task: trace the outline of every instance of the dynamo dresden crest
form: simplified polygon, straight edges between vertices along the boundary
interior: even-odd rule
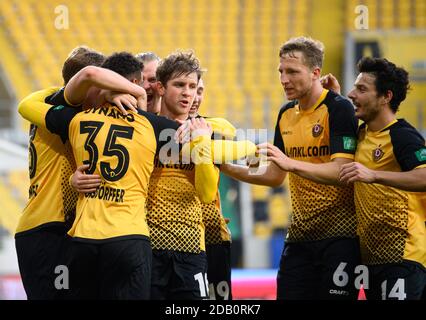
[[[379,147],[378,147],[372,151],[372,157],[374,162],[378,162],[383,156],[384,154],[383,150],[380,149],[380,144]]]
[[[316,123],[312,129],[312,133],[313,137],[317,137],[322,133],[323,129],[323,127],[319,124],[317,122],[317,125]]]

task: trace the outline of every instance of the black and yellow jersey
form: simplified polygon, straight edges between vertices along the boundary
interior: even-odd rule
[[[324,90],[314,106],[307,110],[300,109],[297,101],[290,102],[281,108],[276,125],[274,144],[289,157],[298,160],[318,164],[330,162],[333,158],[344,158],[353,159],[356,147],[356,141],[357,121],[354,114],[354,109],[349,101],[331,91]],[[289,181],[293,213],[291,219],[291,223],[287,235],[287,241],[306,241],[319,240],[334,237],[355,237],[356,222],[353,195],[353,186],[337,186],[320,184],[304,178],[293,173],[289,173]]]
[[[425,192],[409,192],[379,184],[371,184],[355,182],[355,200],[358,223],[358,232],[360,239],[362,261],[366,264],[398,263],[405,259],[418,262],[426,267],[426,204],[424,200]],[[426,167],[426,150],[424,138],[408,123],[404,120],[395,120],[381,130],[374,132],[369,130],[364,124],[360,127],[355,161],[360,163],[373,170],[400,172]]]
[[[69,185],[68,180],[70,175],[74,172],[76,167],[69,142],[63,143],[59,137],[51,133],[45,128],[31,124],[30,130],[29,153],[29,173],[30,179],[29,196],[29,200],[20,219],[15,236],[50,225],[64,225],[64,216],[73,216],[74,214],[78,195]],[[30,107],[30,112],[38,112],[32,108],[32,103],[41,100],[49,104],[65,104],[64,90],[59,88],[51,88],[33,93],[24,99],[20,104],[26,104]]]
[[[75,239],[84,241],[105,240],[116,240],[125,238],[148,237],[149,233],[145,217],[145,201],[147,194],[149,177],[153,169],[154,158],[159,152],[161,147],[170,143],[171,149],[174,142],[160,138],[161,132],[177,129],[178,124],[165,118],[156,116],[143,111],[138,114],[130,113],[126,115],[121,114],[114,106],[107,104],[101,107],[88,109],[81,113],[79,109],[61,105],[50,108],[45,117],[46,126],[51,132],[59,135],[63,141],[70,140],[77,166],[88,164],[89,168],[86,172],[90,174],[99,174],[103,180],[100,187],[93,193],[80,194],[77,203],[76,217],[73,225],[68,233]]]
[[[222,213],[220,198],[220,194],[219,191],[216,198],[213,202],[206,204],[202,203],[202,208],[203,222],[205,226],[205,241],[206,245],[215,244],[219,244],[226,241],[229,242],[231,241],[231,234]]]
[[[219,230],[215,227],[223,223],[218,219],[224,220],[217,206],[221,204],[219,199],[204,205],[208,211],[203,211],[202,203],[198,197],[195,177],[196,167],[194,163],[182,164],[183,165],[164,164],[156,158],[155,167],[149,184],[149,196],[147,200],[147,218],[151,236],[152,248],[160,250],[172,250],[185,252],[198,253],[205,250],[205,242],[209,237],[214,228],[214,237]],[[216,133],[220,133],[225,136],[235,134],[235,128],[223,119],[215,118],[211,121],[206,117],[207,122],[211,124]],[[217,190],[217,181],[202,181],[207,189]],[[205,214],[209,215],[205,221]],[[212,224],[205,226],[205,222]],[[208,185],[213,182],[216,185]],[[208,228],[209,234],[205,233]],[[217,128],[222,128],[222,132]]]

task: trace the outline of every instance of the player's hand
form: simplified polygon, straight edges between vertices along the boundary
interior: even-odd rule
[[[161,107],[161,96],[158,89],[158,86],[153,86],[152,89],[152,101],[151,106],[152,104],[152,108],[151,110],[147,110],[148,112],[157,113],[160,111]]]
[[[202,135],[206,135],[211,136],[213,131],[211,125],[203,118],[192,118],[184,121],[180,120],[175,120],[181,125],[176,132],[174,137],[176,142],[183,144],[195,139],[197,137]]]
[[[326,89],[333,91],[339,94],[341,93],[341,89],[340,85],[338,81],[334,76],[334,75],[330,73],[320,78],[320,82],[322,86]]]
[[[115,105],[119,109],[122,114],[127,115],[128,111],[126,110],[125,105],[130,110],[137,113],[138,101],[136,98],[129,94],[107,91],[105,95],[105,100],[110,103]]]
[[[100,176],[95,174],[85,174],[85,170],[87,170],[90,166],[86,164],[86,165],[79,166],[73,175],[71,179],[71,184],[74,189],[78,192],[83,193],[89,193],[94,192],[98,188],[102,181]]]
[[[147,111],[147,95],[145,89],[143,94],[137,97],[137,107],[138,109],[143,111]],[[136,110],[135,112],[137,112]]]
[[[285,171],[291,171],[292,169],[292,159],[291,159],[284,154],[279,148],[269,143],[264,143],[257,145],[257,152],[262,155],[267,155],[267,160],[274,162],[278,167]]]
[[[203,118],[191,118],[190,121],[189,128],[191,132],[191,140],[193,140],[198,137],[206,135],[207,136],[211,136],[213,132],[211,125]]]
[[[191,120],[189,119],[187,120],[174,120],[180,124],[180,126],[177,130],[174,137],[176,143],[179,143],[184,144],[189,142],[190,140],[190,128]]]
[[[375,171],[367,168],[361,164],[357,162],[351,162],[341,166],[339,178],[340,181],[349,184],[358,181],[368,183],[374,183],[376,180],[376,175]]]

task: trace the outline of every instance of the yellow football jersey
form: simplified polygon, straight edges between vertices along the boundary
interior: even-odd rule
[[[353,159],[356,147],[356,139],[357,121],[354,115],[354,110],[350,102],[341,96],[324,89],[317,102],[308,110],[300,109],[297,101],[290,102],[280,110],[276,126],[274,144],[289,157],[298,160],[317,164],[330,162],[334,158],[344,158]],[[293,213],[287,236],[287,241],[306,241],[319,240],[334,237],[354,237],[356,225],[353,195],[353,188],[349,186],[335,186],[316,183],[290,172],[289,181]]]
[[[185,252],[198,253],[205,250],[206,240],[223,235],[221,229],[224,225],[226,233],[226,224],[220,210],[220,198],[209,204],[202,204],[197,194],[195,176],[195,165],[191,163],[179,165],[169,164],[164,164],[156,160],[154,170],[150,180],[149,195],[147,202],[147,218],[151,234],[152,248],[161,250],[165,249]],[[235,135],[235,128],[224,119],[216,118],[205,118],[214,127],[214,132],[227,137]],[[205,187],[217,189],[217,184]],[[225,239],[231,239],[228,234]],[[206,184],[210,182],[202,181]]]
[[[46,116],[46,126],[50,131],[60,135],[64,141],[68,139],[72,146],[77,165],[88,164],[89,168],[86,173],[99,174],[103,180],[100,187],[93,193],[80,194],[77,204],[76,219],[68,234],[76,239],[86,240],[114,240],[118,238],[142,237],[148,237],[149,233],[145,215],[145,202],[147,195],[149,178],[153,169],[155,155],[159,153],[161,147],[169,142],[160,139],[160,135],[163,130],[177,130],[178,124],[163,117],[159,117],[146,112],[141,111],[137,114],[131,113],[123,116],[113,105],[107,104],[101,107],[89,109],[83,112],[79,112],[74,108],[59,106],[50,109]]]
[[[221,206],[220,200],[220,196],[219,191],[216,198],[212,203],[204,204],[203,202],[202,206],[203,222],[205,226],[205,241],[207,245],[212,244],[219,244],[225,241],[231,241],[231,234],[223,216]]]
[[[355,200],[358,223],[358,233],[360,237],[362,263],[369,264],[399,263],[404,259],[415,261],[426,266],[426,230],[425,226],[426,204],[424,200],[425,192],[408,192],[379,184],[371,184],[355,182]],[[395,120],[383,129],[377,132],[369,131],[365,124],[360,127],[358,146],[355,157],[355,161],[359,162],[369,168],[375,170],[401,172],[419,168],[426,167],[426,150],[424,138],[409,124],[404,120]]]
[[[29,159],[29,173],[30,179],[29,196],[29,200],[20,219],[16,232],[18,237],[21,233],[49,225],[63,225],[65,215],[72,216],[74,215],[78,194],[69,186],[68,180],[70,175],[74,172],[76,167],[69,142],[63,142],[60,137],[51,133],[45,128],[32,124],[30,128]],[[24,99],[22,103],[29,103],[31,113],[31,104],[36,102],[42,100],[50,104],[58,104],[65,103],[63,89],[57,88],[51,88],[36,92]]]

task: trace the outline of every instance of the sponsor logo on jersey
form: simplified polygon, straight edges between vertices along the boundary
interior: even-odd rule
[[[302,146],[303,147],[293,147],[285,148],[285,153],[288,157],[293,158],[319,157],[326,156],[330,154],[330,150],[329,146],[325,145],[323,146],[310,146],[306,148]]]
[[[380,145],[375,149],[374,149],[372,153],[372,157],[374,162],[378,162],[383,156],[384,155],[384,151],[380,149]]]
[[[312,133],[313,137],[317,137],[320,136],[323,131],[324,128],[319,124],[318,123],[314,125],[312,129]]]
[[[353,137],[343,136],[343,144],[344,150],[353,151],[357,150],[356,149],[356,141],[355,137]]]
[[[63,105],[59,105],[53,108],[55,109],[52,110],[58,111],[56,110],[61,110],[65,107]]]
[[[423,148],[415,152],[416,157],[418,160],[419,161],[426,161],[426,148]]]

